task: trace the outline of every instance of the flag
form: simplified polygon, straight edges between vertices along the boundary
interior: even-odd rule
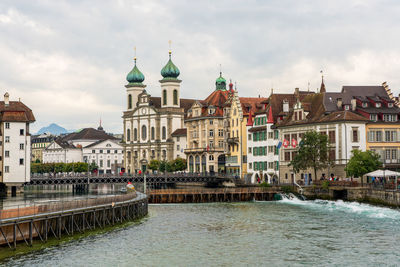
[[[279,150],[282,145],[282,142],[280,140],[277,146],[277,150],[278,148]]]
[[[297,140],[293,138],[291,144],[292,142],[292,147],[295,148],[296,148],[297,144]]]
[[[286,149],[289,145],[289,141],[285,139],[283,141],[283,145]]]

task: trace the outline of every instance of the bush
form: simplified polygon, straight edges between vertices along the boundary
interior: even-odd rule
[[[264,182],[260,184],[259,183],[259,187],[268,188],[272,187],[271,186],[269,183],[265,182]]]
[[[323,181],[322,186],[322,187],[324,190],[328,190],[329,186],[329,181]]]
[[[292,186],[284,185],[286,186],[281,186],[281,190],[285,193],[287,194],[289,193],[293,193],[294,191]]]

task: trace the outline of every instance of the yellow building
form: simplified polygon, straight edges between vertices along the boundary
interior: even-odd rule
[[[32,136],[31,143],[31,161],[34,162],[36,161],[43,162],[43,151],[55,138],[55,136],[48,134],[45,133],[40,135]]]
[[[250,114],[253,113],[264,105],[266,105],[267,98],[255,97],[256,98],[246,97],[238,97],[238,90],[233,90],[233,86],[230,82],[230,90],[229,88],[230,96],[228,102],[224,110],[226,139],[226,172],[229,174],[233,174],[238,176],[244,178],[247,173],[247,138],[246,127]]]

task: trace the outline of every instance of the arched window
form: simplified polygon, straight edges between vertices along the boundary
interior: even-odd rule
[[[147,138],[147,128],[144,124],[142,127],[141,137],[142,135],[142,140],[146,140]]]
[[[132,109],[132,96],[130,93],[128,96],[128,109]]]
[[[134,128],[134,138],[133,136],[134,141],[137,141],[137,128]]]
[[[176,89],[173,91],[173,101],[174,105],[178,105],[178,93]]]
[[[167,105],[167,91],[165,90],[163,90],[163,105]]]
[[[130,135],[130,129],[127,129],[127,134],[126,139],[129,143],[131,136],[130,138],[131,133]]]
[[[162,128],[162,139],[166,139],[166,128],[164,125]]]
[[[155,128],[153,127],[151,127],[151,139],[154,140],[155,138]]]

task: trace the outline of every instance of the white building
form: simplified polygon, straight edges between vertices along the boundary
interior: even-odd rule
[[[1,154],[0,161],[1,169],[0,173],[1,191],[6,191],[14,195],[16,193],[21,190],[23,183],[30,181],[30,157],[31,139],[29,131],[29,124],[34,122],[35,118],[31,110],[20,101],[9,101],[9,95],[7,92],[4,96],[4,101],[0,101],[0,121],[1,137],[0,148]]]
[[[186,154],[184,153],[184,149],[186,149],[187,145],[187,129],[185,128],[181,128],[176,130],[171,134],[174,144],[174,150],[173,155],[174,159],[179,158],[177,157],[181,158],[186,159]]]
[[[95,163],[98,167],[99,173],[118,174],[123,166],[123,148],[117,140],[107,139],[109,140],[101,140],[82,148],[83,158],[83,162]]]
[[[119,140],[105,132],[101,126],[97,130],[92,128],[86,128],[79,131],[61,137],[53,141],[43,152],[43,163],[56,163],[61,162],[65,163],[80,162],[97,163],[99,173],[111,173],[115,174],[122,170],[123,162],[123,147],[119,144]]]
[[[145,171],[149,162],[153,159],[170,161],[174,159],[174,150],[176,150],[171,134],[176,130],[184,127],[183,120],[186,112],[194,102],[194,100],[180,98],[180,86],[181,80],[177,79],[180,73],[178,68],[171,62],[171,51],[169,54],[169,61],[161,71],[163,77],[160,81],[160,87],[161,97],[152,97],[145,89],[146,85],[143,84],[144,76],[139,70],[136,65],[136,57],[134,68],[128,73],[127,78],[128,84],[126,85],[127,101],[127,108],[123,115],[124,135],[123,144],[124,148],[125,168],[128,173],[134,173],[140,170]]]
[[[263,182],[274,183],[279,181],[279,151],[278,147],[279,139],[279,131],[273,127],[274,123],[272,108],[270,106],[267,113],[265,109],[263,109],[255,113],[254,121],[250,114],[247,126],[247,136],[248,174],[251,175],[251,183]]]

